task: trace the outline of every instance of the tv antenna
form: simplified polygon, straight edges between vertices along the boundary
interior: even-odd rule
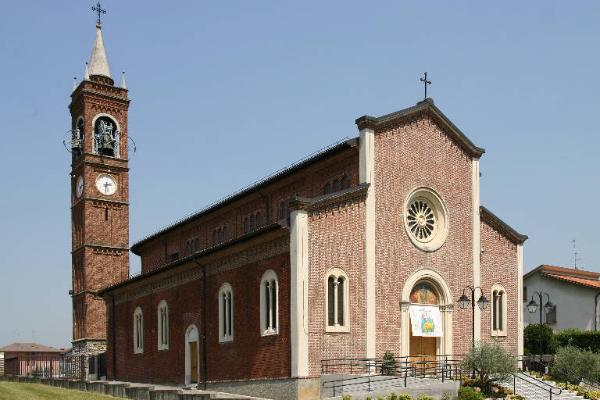
[[[576,240],[572,240],[573,250],[573,255],[574,267],[575,269],[579,268],[577,266],[578,259],[579,261],[578,252],[576,246]]]

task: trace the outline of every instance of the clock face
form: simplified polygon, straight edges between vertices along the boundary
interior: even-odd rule
[[[107,195],[113,195],[117,189],[117,185],[115,179],[111,176],[107,174],[100,174],[96,180],[96,187],[102,194]]]
[[[76,183],[76,194],[77,198],[80,198],[83,192],[84,186],[83,176],[79,176]]]

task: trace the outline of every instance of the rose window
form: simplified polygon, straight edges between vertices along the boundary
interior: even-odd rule
[[[409,228],[413,235],[420,241],[426,241],[430,239],[434,231],[436,220],[432,207],[425,201],[421,199],[418,199],[409,205],[407,220]]]
[[[408,236],[411,241],[415,246],[424,251],[431,252],[440,248],[446,240],[448,232],[448,214],[445,206],[441,198],[436,192],[429,188],[421,187],[414,190],[408,194],[405,204],[404,223]]]

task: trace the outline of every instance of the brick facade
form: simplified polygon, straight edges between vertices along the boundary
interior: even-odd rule
[[[482,321],[481,330],[483,339],[499,343],[509,351],[517,355],[518,317],[517,309],[522,304],[518,296],[517,252],[517,245],[509,240],[500,232],[482,220],[481,226],[482,250],[481,260],[482,282],[482,288],[486,296],[492,302],[492,285],[499,284],[506,290],[507,300],[507,336],[492,336],[491,306],[482,314]]]
[[[213,382],[319,377],[322,358],[364,358],[371,341],[375,340],[375,356],[380,357],[388,350],[398,355],[409,354],[408,286],[417,272],[429,271],[439,278],[438,288],[446,291],[441,309],[451,323],[447,328],[448,345],[438,343],[438,354],[464,354],[471,346],[471,312],[453,306],[464,288],[474,283],[474,268],[480,268],[482,289],[489,298],[492,285],[499,283],[506,289],[509,304],[507,337],[491,339],[489,310],[481,312],[481,340],[500,340],[508,350],[517,353],[518,319],[517,307],[518,259],[517,244],[526,240],[497,218],[479,221],[477,161],[484,151],[473,146],[432,104],[426,102],[386,118],[368,120],[366,124],[373,128],[374,181],[361,183],[361,143],[358,139],[348,140],[184,220],[166,228],[134,245],[131,250],[142,258],[142,274],[100,291],[109,310],[107,361],[109,379],[180,384],[186,382],[186,331],[192,323],[199,331],[200,378]],[[436,192],[447,209],[448,234],[441,248],[425,252],[411,242],[404,224],[405,203],[411,191],[423,186]],[[350,290],[347,331],[332,332],[327,326],[326,287],[328,272],[334,268],[346,273]],[[266,270],[273,270],[278,277],[279,333],[262,337],[260,329],[260,281]],[[290,210],[306,212],[308,279],[292,287],[292,274],[298,280],[297,262],[301,244],[291,231],[299,226],[290,226]],[[233,291],[233,341],[219,343],[219,288],[229,282]],[[375,297],[375,339],[369,337],[369,297],[366,283],[368,240],[374,239]],[[164,299],[169,307],[169,349],[158,351],[158,304]],[[144,315],[144,353],[134,354],[133,315],[138,306]],[[374,238],[368,236],[368,198],[374,199]],[[295,333],[307,336],[306,348],[293,347]],[[479,236],[484,255],[474,262]],[[306,370],[293,365],[300,358],[306,359]],[[294,303],[294,297],[302,301],[306,295],[307,307]],[[253,217],[256,224],[249,229],[245,219]],[[306,331],[297,323],[306,319]],[[206,353],[201,337],[206,334]]]

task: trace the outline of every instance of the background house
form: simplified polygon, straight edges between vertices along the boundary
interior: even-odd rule
[[[524,275],[523,284],[524,324],[540,323],[540,300],[539,293],[543,294],[541,305],[542,321],[547,324],[555,330],[574,328],[588,330],[596,330],[600,328],[598,318],[598,304],[600,300],[600,273],[571,268],[560,267],[547,265],[542,265]],[[528,305],[533,301],[538,305],[534,312],[530,312]]]
[[[4,375],[34,375],[55,370],[58,371],[60,367],[60,363],[64,350],[51,347],[35,343],[14,343],[7,346],[0,348],[0,354],[4,353]]]

